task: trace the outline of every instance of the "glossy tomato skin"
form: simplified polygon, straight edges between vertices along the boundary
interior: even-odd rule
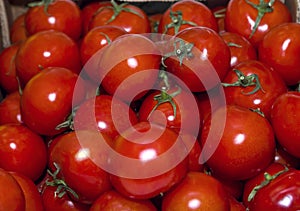
[[[25,18],[26,12],[22,13],[16,17],[11,26],[10,31],[10,39],[11,43],[16,43],[24,41],[28,38],[28,34],[25,25]]]
[[[16,56],[16,71],[22,85],[25,85],[32,77],[43,69],[47,67],[64,67],[69,69],[76,73],[79,73],[81,69],[80,56],[79,50],[77,45],[72,39],[62,32],[52,30],[48,30],[39,32],[31,36],[24,42],[22,44]]]
[[[104,193],[95,200],[91,207],[90,211],[97,211],[101,210],[102,211],[118,210],[122,210],[139,211],[141,210],[146,211],[155,211],[157,210],[150,200],[135,200],[127,198],[122,195],[116,191],[115,190],[111,190]]]
[[[193,26],[202,26],[210,28],[215,31],[218,31],[218,26],[217,21],[213,14],[213,13],[206,5],[201,2],[189,0],[183,0],[185,1],[180,1],[176,2],[169,7],[163,14],[161,18],[160,22],[158,26],[158,32],[170,35],[174,35],[178,33],[180,31],[186,28]],[[192,22],[192,24],[186,23],[188,24],[183,24],[179,26],[178,31],[177,29],[176,31],[174,27],[168,27],[169,24],[172,24],[172,17],[170,16],[170,12],[181,12],[182,14],[182,20],[185,21]]]
[[[216,87],[223,78],[224,78],[230,67],[230,52],[229,48],[217,32],[207,27],[190,27],[192,28],[187,28],[179,32],[171,42],[177,43],[176,49],[180,49],[180,39],[187,45],[193,43],[193,47],[191,51],[193,55],[190,58],[184,57],[181,63],[176,54],[166,58],[164,62],[167,70],[179,78],[182,82],[186,83],[191,92],[202,92]]]
[[[82,26],[81,13],[80,9],[76,4],[76,3],[70,0],[56,0],[47,5],[42,5],[30,7],[26,13],[25,20],[25,26],[27,31],[30,36],[38,32],[51,29],[63,32],[73,39],[78,40],[81,35],[82,31]],[[47,8],[45,12],[45,7]]]
[[[256,9],[245,0],[232,0],[229,1],[225,15],[225,30],[231,32],[237,33],[243,36],[249,40],[255,48],[257,48],[262,39],[267,32],[274,27],[283,23],[289,22],[293,21],[291,15],[286,5],[280,1],[276,0],[272,6],[272,12],[266,13],[262,18],[256,30],[253,35],[251,35],[255,22],[258,16],[258,10]],[[260,0],[251,0],[251,2],[255,4],[259,4]],[[263,3],[267,4],[264,0]]]
[[[212,152],[212,156],[203,155],[208,167],[209,167],[214,175],[220,178],[231,180],[243,180],[248,179],[258,174],[273,161],[275,153],[275,144],[274,133],[269,121],[257,113],[236,105],[229,105],[219,109],[212,114],[212,117],[207,120],[204,124],[201,135],[201,142],[202,146],[205,144],[220,143],[216,146],[216,150]],[[215,130],[216,126],[210,127],[211,121],[216,121],[221,118],[225,118],[224,115],[226,115],[224,132],[223,132],[220,140],[215,140],[211,138],[208,143],[207,137],[210,130]]]
[[[124,29],[126,32],[134,34],[136,33],[140,34],[141,33],[150,33],[151,29],[150,22],[146,13],[140,8],[132,4],[125,4],[123,7],[124,9],[133,11],[134,12],[130,12],[122,10],[118,13],[114,20],[110,21],[110,20],[114,14],[114,9],[112,8],[112,4],[111,2],[109,6],[105,6],[100,10],[94,14],[94,16],[90,22],[89,26],[89,30],[97,26],[110,25],[118,26]]]
[[[286,92],[287,92],[287,87],[281,77],[271,68],[265,64],[259,61],[255,60],[248,60],[243,62],[242,62],[229,71],[223,81],[224,86],[224,90],[227,104],[233,104],[241,106],[252,109],[260,109],[268,120],[270,116],[272,106],[277,97]],[[234,70],[240,71],[243,75],[248,76],[252,74],[256,75],[258,79],[254,79],[255,85],[244,87],[242,85],[238,86],[227,86],[224,84],[232,84],[238,81],[239,77]],[[255,88],[259,81],[261,88],[253,93],[251,93]]]
[[[289,153],[295,157],[300,158],[300,153],[299,149],[300,145],[300,133],[298,129],[300,124],[300,92],[296,91],[290,91],[283,94],[278,97],[275,101],[272,108],[271,113],[271,123],[274,129],[275,135],[277,139],[279,144]]]
[[[93,129],[96,125],[100,132],[109,135],[113,139],[120,135],[120,133],[138,122],[138,118],[136,113],[129,107],[129,105],[120,100],[109,95],[103,94],[87,100],[81,104],[76,112],[74,119],[75,130]],[[94,115],[90,112],[95,112]]]
[[[25,199],[24,194],[20,186],[10,173],[0,168],[0,210],[7,210],[24,211],[25,209]]]
[[[0,119],[0,125],[12,123],[22,123],[21,113],[20,108],[20,101],[21,97],[19,92],[17,91],[14,92],[9,94],[5,96],[3,100],[0,103],[0,114],[1,112]]]
[[[79,76],[68,69],[59,67],[49,67],[40,72],[30,80],[24,89],[21,99],[21,114],[23,122],[32,130],[39,134],[50,136],[58,134],[67,129],[66,128],[56,129],[57,126],[65,121],[71,112],[72,106],[72,100],[74,87]]]
[[[178,185],[164,196],[162,204],[162,211],[181,210],[203,210],[228,211],[230,210],[230,206],[227,194],[222,184],[217,180],[211,176],[200,172],[194,172],[190,171],[187,175]]]
[[[76,200],[85,204],[90,204],[106,191],[110,190],[111,186],[108,173],[95,163],[95,157],[100,155],[106,158],[107,154],[104,154],[103,150],[100,145],[100,141],[98,139],[99,131],[78,130],[63,134],[54,139],[49,148],[49,157],[48,164],[52,172],[56,172],[56,168],[53,163],[56,163],[60,170],[58,176],[60,178],[80,197]],[[102,134],[106,139],[106,140],[110,142],[111,138]]]
[[[46,146],[42,138],[38,135],[23,125],[17,124],[8,124],[0,126],[1,136],[0,134],[1,151],[1,155],[0,167],[8,171],[15,171],[25,175],[34,181],[40,178],[44,171],[46,167],[47,161],[47,155]]]
[[[232,67],[243,61],[250,60],[256,60],[257,58],[257,54],[256,50],[252,44],[244,37],[236,33],[228,32],[224,31],[220,33],[220,34],[223,39],[229,47],[230,51],[231,59],[231,67]]]
[[[272,67],[283,79],[287,85],[297,85],[300,80],[300,73],[299,68],[300,62],[297,56],[300,52],[300,37],[299,39],[300,28],[299,24],[295,23],[286,23],[276,27],[266,34],[258,48],[258,54],[259,60]]]
[[[142,176],[139,172],[138,176],[133,175],[129,177],[127,176],[121,176],[127,173],[129,168],[138,168],[135,166],[127,166],[121,163],[119,164],[116,173],[110,175],[112,185],[118,192],[127,197],[135,199],[149,199],[169,190],[177,184],[178,184],[180,180],[184,178],[188,170],[188,163],[187,154],[181,154],[183,153],[188,153],[184,151],[178,151],[176,156],[168,154],[166,156],[162,156],[162,154],[166,153],[175,142],[180,145],[183,143],[178,134],[170,129],[153,124],[151,125],[147,122],[140,122],[127,130],[116,139],[113,145],[114,150],[127,158],[133,158],[143,165],[144,170],[140,169],[137,171],[143,171],[147,173]],[[145,161],[151,161],[159,159],[159,166],[151,167],[151,173],[149,167]],[[157,134],[161,134],[159,137],[155,138]],[[143,138],[141,140],[141,134],[138,133],[142,133]],[[168,164],[168,167],[163,165]]]

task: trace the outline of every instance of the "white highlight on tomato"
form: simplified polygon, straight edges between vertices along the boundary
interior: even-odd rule
[[[191,209],[198,209],[200,207],[201,203],[199,200],[195,198],[195,199],[190,200],[188,203],[188,207]]]
[[[48,22],[51,24],[55,24],[56,22],[56,18],[52,16],[48,18]]]
[[[98,127],[102,129],[106,129],[107,128],[107,124],[105,122],[101,121],[98,122]]]
[[[9,145],[11,149],[15,150],[17,147],[15,143],[10,143]]]
[[[76,153],[75,158],[77,161],[82,161],[88,159],[90,156],[90,150],[87,148],[83,148],[81,149]]]
[[[138,65],[138,63],[136,59],[134,58],[130,58],[128,59],[127,60],[127,64],[132,68],[136,68]]]
[[[51,52],[47,51],[45,51],[44,53],[43,51],[43,56],[48,58],[49,57],[51,56]]]
[[[282,51],[286,51],[290,44],[291,40],[292,39],[287,39],[283,42],[282,47]]]
[[[56,99],[56,93],[50,93],[48,96],[49,101],[54,102]]]
[[[145,149],[147,150],[143,150],[140,154],[139,157],[141,161],[145,162],[155,159],[157,156],[156,150],[152,149]]]
[[[235,137],[234,142],[236,144],[242,144],[243,143],[245,139],[245,135],[243,134],[239,134]]]
[[[289,208],[290,207],[293,200],[293,196],[292,196],[290,194],[286,195],[283,199],[281,199],[278,203],[283,207]]]

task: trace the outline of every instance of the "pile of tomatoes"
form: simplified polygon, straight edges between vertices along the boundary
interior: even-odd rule
[[[16,19],[11,27],[10,36],[12,44],[0,53],[0,84],[4,97],[0,104],[0,210],[32,211],[43,210],[137,210],[161,210],[165,211],[194,210],[248,210],[252,211],[271,210],[300,210],[300,24],[294,22],[289,9],[279,0],[230,0],[227,5],[209,9],[204,2],[189,0],[175,2],[162,13],[150,15],[134,4],[111,1],[94,1],[81,6],[70,0],[45,0],[30,3],[27,11]]]

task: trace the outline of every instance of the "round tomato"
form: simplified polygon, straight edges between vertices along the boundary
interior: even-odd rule
[[[287,85],[297,85],[300,81],[300,70],[299,72],[300,61],[297,55],[300,55],[300,37],[298,36],[300,32],[300,24],[296,23],[286,23],[274,28],[267,33],[264,37],[258,49],[259,60],[272,67],[283,79]]]
[[[28,38],[28,34],[25,25],[25,18],[26,12],[25,12],[23,13],[22,13],[18,16],[15,19],[12,24],[10,28],[10,39],[11,43],[16,43],[24,41]]]
[[[78,40],[81,37],[82,29],[81,10],[75,2],[71,0],[53,0],[51,1],[42,1],[45,3],[43,5],[32,3],[29,4],[29,8],[26,13],[25,20],[25,26],[27,31],[30,36],[38,32],[51,29],[63,32],[74,40]]]
[[[274,27],[283,23],[290,22],[292,21],[292,17],[287,6],[279,0],[232,0],[228,3],[225,15],[225,30],[231,32],[237,33],[245,37],[251,42],[254,47],[258,47],[259,44],[267,32]]]
[[[229,105],[219,109],[212,114],[211,118],[209,118],[204,123],[201,135],[201,144],[208,146],[206,150],[202,150],[202,155],[213,174],[220,178],[231,180],[243,180],[251,178],[259,173],[273,161],[275,153],[275,144],[274,133],[269,121],[257,113],[249,110],[249,109],[234,105]],[[225,127],[220,140],[213,137],[207,139],[210,130],[215,130],[215,127],[221,127],[218,125],[211,125],[211,121],[216,121],[217,119],[224,118],[224,113],[226,116]]]
[[[21,113],[20,108],[20,101],[21,97],[19,92],[17,91],[14,92],[9,94],[5,96],[5,97],[0,103],[0,125],[12,123],[22,123]]]
[[[1,125],[0,128],[0,167],[8,171],[15,171],[25,175],[34,181],[35,181],[41,177],[46,167],[47,161],[47,153],[46,146],[42,138],[23,125],[17,124],[7,124],[5,125]]]

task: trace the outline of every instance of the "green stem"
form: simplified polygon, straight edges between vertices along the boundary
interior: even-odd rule
[[[182,13],[181,11],[177,11],[173,12],[171,9],[170,13],[171,23],[167,24],[163,33],[166,34],[169,28],[174,28],[174,33],[176,34],[178,33],[181,26],[185,24],[187,24],[193,26],[197,26],[197,24],[191,21],[189,21],[183,20]]]

